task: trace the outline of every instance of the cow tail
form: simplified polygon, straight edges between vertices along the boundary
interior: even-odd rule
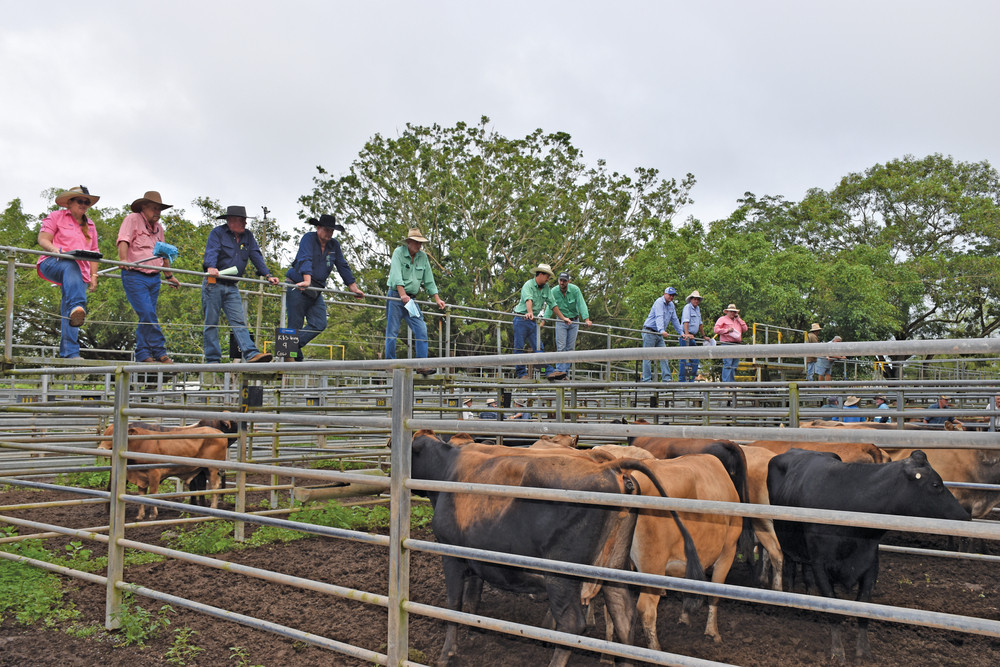
[[[683,538],[686,563],[685,578],[702,581],[707,579],[703,568],[692,537],[676,511],[669,510]],[[654,474],[642,461],[627,459],[620,459],[621,467],[641,472],[650,479],[662,497],[667,498],[668,494]],[[696,607],[702,602],[699,596],[694,603]],[[684,605],[688,605],[687,598]]]

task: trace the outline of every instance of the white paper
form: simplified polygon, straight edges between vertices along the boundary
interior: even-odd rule
[[[415,300],[411,299],[406,303],[405,307],[410,316],[415,318],[421,316],[421,312],[419,307]]]
[[[219,270],[219,275],[228,276],[237,275],[238,271],[237,267],[233,266],[234,267],[229,267],[225,269]]]

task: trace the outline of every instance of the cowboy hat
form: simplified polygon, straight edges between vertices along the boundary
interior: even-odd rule
[[[62,207],[66,207],[71,199],[78,197],[89,199],[91,207],[101,198],[95,195],[90,194],[86,186],[81,185],[69,189],[60,193],[55,200],[56,205]]]
[[[880,400],[886,403],[888,403],[888,401],[886,397],[882,395],[878,395],[874,397],[875,402],[876,401]]]
[[[541,263],[532,270],[532,274],[543,273],[549,274],[550,278],[555,278],[555,274],[551,268],[548,264]]]
[[[730,303],[724,310],[724,312],[735,311],[733,312],[739,313],[740,311],[735,305],[735,304]]]
[[[811,332],[819,331],[823,328],[817,323],[812,323],[812,324],[810,331]]]
[[[160,193],[156,191],[147,191],[142,197],[133,201],[130,208],[134,212],[140,212],[143,205],[148,202],[159,205],[161,211],[172,208],[172,205],[166,204],[163,203]]]
[[[692,293],[687,296],[686,301],[689,302],[693,298],[697,298],[701,299],[703,298],[700,294],[698,290],[694,290]]]
[[[306,223],[319,227],[325,227],[340,231],[345,231],[345,228],[337,222],[335,216],[330,214],[322,214],[318,219],[314,218],[309,218]]]
[[[216,217],[216,219],[224,220],[230,217],[239,217],[246,218],[248,217],[245,206],[228,206],[225,213]]]
[[[843,402],[845,407],[856,405],[860,402],[859,398],[855,396],[850,396]]]
[[[950,396],[946,395],[940,395],[939,398],[939,400],[951,401]]]
[[[414,240],[421,243],[427,243],[428,239],[422,235],[419,229],[415,227],[410,228],[407,236],[404,240]]]

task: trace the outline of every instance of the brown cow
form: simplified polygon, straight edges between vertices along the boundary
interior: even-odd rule
[[[643,462],[655,475],[670,497],[740,503],[740,498],[723,464],[715,455],[697,454],[668,460],[650,460]],[[631,559],[638,571],[658,575],[683,576],[687,565],[682,537],[669,514],[662,511],[640,510],[631,547]],[[712,570],[711,581],[724,584],[734,559],[742,529],[742,517],[688,512],[679,512],[681,519],[692,536],[703,569]],[[643,587],[638,600],[639,618],[650,648],[660,650],[656,629],[657,608],[661,591]],[[716,643],[721,642],[717,621],[718,597],[709,599],[709,608],[705,634],[713,638]],[[651,485],[637,472],[636,477],[643,495],[658,495]],[[686,609],[679,618],[679,623],[688,624],[689,618]]]
[[[127,451],[164,455],[225,461],[227,457],[227,435],[216,428],[198,426],[179,428],[171,433],[190,434],[190,438],[177,438],[129,440]],[[167,476],[179,477],[186,485],[204,469],[200,466],[170,466],[170,467],[135,470],[127,467],[126,480],[138,486],[140,495],[159,493],[159,482]],[[147,424],[135,422],[129,424],[128,436],[152,436],[165,434],[162,430],[149,428]],[[212,467],[208,474],[212,489],[217,490],[222,486],[218,468]],[[106,439],[98,444],[99,449],[112,449],[112,442]],[[137,517],[140,521],[144,519],[146,506],[141,504]],[[114,426],[110,424],[103,434],[109,437],[113,435]],[[159,509],[153,505],[150,519],[156,519]],[[218,495],[213,495],[211,507],[216,508],[218,504]]]
[[[783,558],[780,545],[775,534],[773,519],[752,518],[754,533],[764,551],[760,556],[760,584],[765,585],[769,573],[771,578],[771,585],[774,590],[782,591],[782,578]],[[776,454],[768,449],[746,445],[741,446],[746,456],[749,502],[764,505],[770,504],[767,483],[768,463]]]
[[[898,425],[892,423],[866,422],[854,422],[846,423],[829,420],[800,421],[799,428],[828,428],[896,430]],[[905,421],[903,430],[938,430],[935,425],[926,424],[921,421]],[[952,431],[965,431],[964,425],[960,422],[946,422],[943,430]]]
[[[970,449],[928,449],[923,450],[930,465],[946,482],[957,482],[981,484],[1000,484],[1000,450]],[[986,490],[968,489],[949,487],[951,492],[959,502],[975,519],[986,518],[1000,502],[1000,492]],[[892,461],[900,461],[910,456],[914,449],[887,449],[886,451]]]
[[[844,442],[840,443],[809,442],[799,441],[768,441],[762,440],[746,443],[747,445],[767,449],[776,454],[780,454],[794,448],[802,450],[834,453],[844,462],[881,463],[889,462],[889,458],[883,450],[873,444]]]

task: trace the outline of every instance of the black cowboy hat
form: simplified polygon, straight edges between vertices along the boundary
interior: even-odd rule
[[[314,218],[309,218],[306,222],[318,227],[325,227],[344,232],[345,228],[337,222],[335,216],[330,214],[322,214],[318,219]]]
[[[232,205],[227,207],[227,209],[225,213],[216,217],[216,219],[224,220],[230,217],[238,217],[247,218],[248,216],[245,206],[238,206]]]

